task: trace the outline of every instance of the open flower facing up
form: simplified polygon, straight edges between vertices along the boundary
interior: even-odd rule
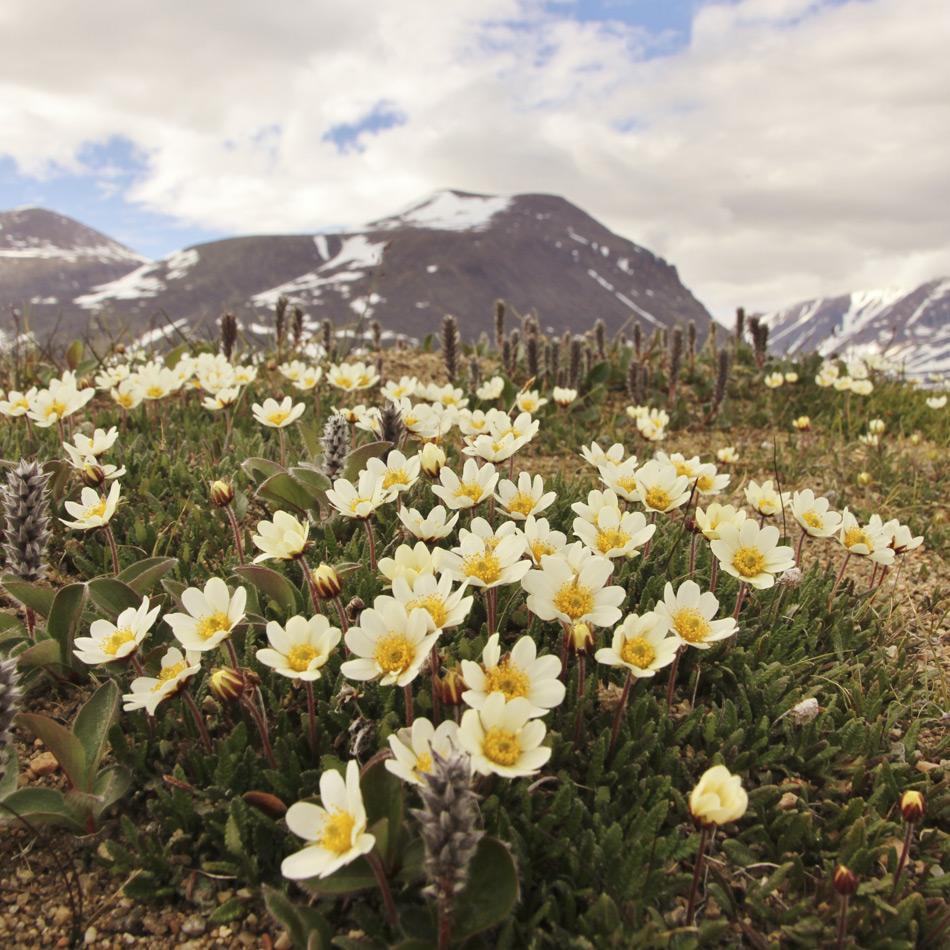
[[[473,769],[480,774],[496,774],[509,778],[531,775],[537,772],[551,757],[551,749],[541,745],[546,733],[545,725],[538,718],[531,718],[532,704],[526,699],[518,697],[507,702],[503,693],[496,692],[487,697],[480,709],[469,709],[463,715],[458,735],[461,746],[471,755]]]
[[[496,400],[501,396],[504,389],[504,379],[499,376],[494,376],[480,385],[476,391],[476,395],[480,400],[489,401]]]
[[[647,523],[644,513],[628,511],[622,513],[618,507],[605,506],[600,510],[595,523],[581,517],[575,518],[573,524],[573,533],[595,552],[607,558],[632,557],[639,553],[638,549],[647,543],[653,537],[657,526]]]
[[[773,516],[779,514],[788,503],[788,495],[775,490],[772,480],[767,480],[760,485],[751,479],[745,490],[746,501],[758,514],[766,516]]]
[[[166,614],[165,618],[177,640],[188,650],[199,651],[211,650],[228,638],[233,630],[244,619],[246,602],[246,588],[238,587],[232,595],[224,580],[213,576],[207,582],[203,590],[195,587],[189,587],[181,593],[181,602],[187,612]]]
[[[451,533],[459,518],[459,512],[455,513],[451,518],[447,518],[447,509],[441,504],[435,506],[425,517],[416,508],[402,508],[397,511],[397,516],[407,530],[416,538],[427,543],[443,539]]]
[[[432,490],[444,503],[447,507],[454,510],[474,507],[492,495],[500,477],[491,463],[479,466],[474,458],[465,461],[461,478],[448,468],[444,466],[439,473],[440,485],[433,485]]]
[[[887,566],[893,563],[895,552],[890,546],[890,535],[884,531],[883,521],[876,516],[870,520],[868,524],[862,526],[850,510],[846,507],[842,513],[838,536],[840,542],[850,555],[867,557],[873,562]]]
[[[258,533],[252,536],[252,541],[262,553],[254,558],[254,564],[271,559],[284,560],[292,560],[302,555],[307,545],[309,533],[309,523],[302,522],[287,511],[276,511],[271,521],[262,520],[258,524],[257,529]]]
[[[665,464],[652,459],[635,471],[639,499],[648,511],[663,513],[673,510],[687,503],[690,497],[689,479],[684,475],[678,475],[673,464]]]
[[[366,832],[367,819],[360,786],[360,772],[358,763],[351,759],[347,764],[345,777],[333,768],[322,773],[319,781],[321,805],[305,802],[295,802],[286,812],[286,822],[290,831],[308,843],[304,848],[286,857],[281,864],[281,875],[291,880],[304,880],[316,877],[323,878],[372,850],[375,845],[375,836]]]
[[[719,538],[711,543],[712,553],[719,561],[724,571],[755,588],[764,589],[773,586],[775,577],[794,566],[793,548],[779,545],[780,534],[778,528],[772,525],[759,526],[754,519],[749,518],[740,524],[725,524],[719,530]]]
[[[949,398],[945,395],[934,397],[929,397],[925,400],[927,407],[933,410],[938,410],[944,408],[947,404]]]
[[[24,392],[12,390],[7,393],[5,398],[0,399],[0,414],[9,418],[15,418],[26,415],[29,411],[31,405],[37,394],[37,389],[34,387]]]
[[[519,393],[516,399],[516,404],[518,409],[523,412],[527,412],[533,415],[537,413],[542,407],[548,403],[547,398],[542,398],[537,390],[530,390]]]
[[[599,470],[605,467],[610,468],[621,464],[624,460],[625,451],[622,443],[615,443],[606,450],[602,449],[597,442],[592,442],[590,446],[582,446],[580,454],[587,462]]]
[[[496,497],[501,506],[510,517],[516,520],[523,520],[530,515],[537,515],[556,501],[556,493],[551,491],[545,493],[543,480],[540,475],[531,476],[525,472],[520,472],[517,484],[507,479],[500,481]]]
[[[513,524],[511,531],[504,531],[504,525],[497,534],[492,535],[486,521],[487,532],[479,533],[468,531],[460,532],[460,544],[450,551],[437,548],[433,555],[436,568],[461,582],[480,588],[492,588],[520,581],[531,567],[531,562],[522,559],[525,546],[524,537],[518,533]]]
[[[419,382],[417,378],[404,375],[398,381],[392,380],[387,381],[381,388],[380,393],[383,398],[395,402],[402,398],[410,398],[415,396],[419,386]]]
[[[733,464],[739,461],[739,454],[733,446],[727,446],[721,448],[716,451],[716,457],[718,461],[724,464]]]
[[[896,555],[901,555],[922,545],[924,536],[914,536],[910,527],[902,524],[896,519],[891,519],[883,524],[883,530],[889,539],[889,545],[894,551]]]
[[[320,614],[307,618],[299,615],[291,617],[283,626],[275,621],[268,622],[265,629],[270,647],[257,650],[256,657],[259,662],[286,677],[305,681],[313,681],[320,678],[321,670],[342,638],[342,632],[331,624],[325,616]]]
[[[60,519],[65,526],[79,530],[90,530],[108,525],[118,506],[121,489],[119,481],[113,481],[109,491],[108,495],[101,495],[92,488],[86,487],[82,489],[79,502],[65,501],[64,507],[74,520]]]
[[[386,501],[393,501],[400,493],[410,490],[420,476],[421,459],[418,454],[408,458],[400,451],[394,449],[388,453],[386,459],[372,458],[367,461],[366,471],[379,481],[382,492]]]
[[[327,380],[333,387],[345,391],[353,391],[371,388],[379,382],[380,378],[373,367],[362,362],[348,363],[344,362],[337,365],[332,365],[327,372]]]
[[[154,715],[159,703],[175,695],[200,669],[200,654],[189,650],[184,654],[176,647],[170,647],[161,659],[160,670],[157,677],[141,676],[135,678],[130,685],[131,692],[123,696],[123,710],[128,711],[143,709],[150,715]]]
[[[458,750],[458,725],[452,720],[444,721],[436,728],[428,718],[420,717],[413,720],[411,728],[402,728],[387,738],[394,757],[385,761],[385,768],[403,781],[420,786],[424,784],[423,776],[431,770],[433,762],[433,752],[445,758]]]
[[[277,428],[284,428],[292,424],[301,417],[306,407],[304,403],[293,404],[291,396],[285,396],[279,404],[274,398],[269,398],[264,401],[263,405],[256,403],[252,405],[252,413],[257,422],[268,427]]]
[[[718,765],[706,770],[690,794],[689,803],[690,812],[697,824],[704,826],[725,824],[740,819],[745,813],[748,806],[748,796],[742,786],[741,778],[730,773],[725,766]]]
[[[841,515],[830,509],[830,504],[827,498],[815,496],[814,492],[808,488],[793,493],[790,508],[791,512],[794,518],[807,535],[814,537],[825,538],[836,534],[841,524]]]
[[[531,704],[529,714],[532,718],[542,716],[562,702],[565,696],[565,687],[559,678],[562,668],[561,661],[554,655],[537,656],[537,647],[530,636],[521,637],[507,656],[502,656],[499,636],[496,632],[488,640],[482,652],[482,665],[468,660],[462,660],[462,673],[467,689],[462,695],[463,702],[475,709],[481,709],[490,695],[500,693],[508,700],[523,698]]]
[[[378,566],[379,573],[389,581],[390,585],[399,577],[404,577],[411,585],[419,575],[432,573],[436,570],[433,555],[424,542],[419,541],[412,547],[405,544],[399,545],[392,556],[380,559]]]
[[[621,612],[619,605],[624,601],[625,591],[621,586],[606,586],[612,570],[610,559],[593,555],[585,559],[577,571],[566,556],[558,554],[542,558],[541,569],[528,572],[521,583],[527,594],[527,608],[543,621],[559,621],[570,626],[579,623],[602,627],[610,626],[620,620]]]
[[[405,577],[397,577],[392,583],[392,596],[404,605],[407,611],[421,609],[428,614],[430,633],[457,626],[463,622],[470,612],[473,602],[473,597],[465,596],[466,590],[465,585],[453,590],[453,578],[445,573],[437,579],[434,574],[426,573],[417,576],[411,581]]]
[[[705,510],[697,506],[694,516],[697,526],[706,539],[711,541],[719,538],[721,526],[728,524],[740,525],[748,516],[744,510],[738,509],[731,505],[722,505],[718,503],[712,503]]]
[[[149,598],[145,597],[139,607],[129,607],[119,613],[115,623],[104,619],[97,619],[90,624],[89,637],[76,637],[74,652],[77,658],[90,665],[104,664],[125,658],[135,652],[148,634],[158,615],[160,608],[156,607],[150,610]]]
[[[113,446],[119,436],[117,426],[113,426],[107,431],[100,428],[95,429],[92,437],[78,432],[74,437],[72,443],[79,455],[97,457],[103,454]],[[68,448],[68,444],[63,446]]]
[[[781,387],[785,381],[784,375],[780,372],[774,372],[766,375],[764,379],[765,384],[768,388],[773,389]]]
[[[732,618],[713,620],[719,608],[719,601],[712,592],[702,593],[698,584],[690,579],[681,584],[675,592],[671,583],[665,585],[663,601],[659,602],[653,610],[667,624],[669,629],[681,643],[701,649],[708,649],[713,643],[728,638],[738,631],[738,623]]]
[[[669,635],[667,621],[654,612],[647,612],[641,615],[629,614],[614,631],[611,646],[598,649],[594,657],[600,664],[623,667],[638,678],[655,676],[656,672],[672,663],[681,642],[678,637]]]
[[[525,542],[525,553],[529,555],[536,566],[540,566],[542,557],[556,553],[567,544],[566,536],[562,531],[552,530],[547,519],[528,516],[522,527],[522,532]]]
[[[373,607],[362,611],[358,626],[350,627],[345,636],[345,642],[356,658],[344,662],[341,667],[342,675],[357,681],[378,680],[383,685],[405,686],[417,676],[439,635],[438,631],[430,633],[429,616],[426,611],[414,609],[408,612],[404,605],[393,597],[382,595],[375,599]]]
[[[381,479],[366,469],[359,473],[356,485],[344,478],[339,478],[334,481],[333,488],[326,491],[327,498],[336,510],[345,517],[363,520],[370,518],[379,507],[388,501],[387,493],[383,490]]]
[[[95,396],[95,389],[90,387],[79,390],[74,373],[67,371],[62,377],[51,380],[47,389],[37,391],[30,404],[28,415],[39,428],[48,428],[60,422],[86,405]]]

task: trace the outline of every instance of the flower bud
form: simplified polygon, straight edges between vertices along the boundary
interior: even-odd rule
[[[238,699],[245,690],[245,681],[240,671],[227,667],[219,667],[212,670],[209,677],[209,688],[213,695],[223,701],[233,701]]]
[[[799,431],[807,431],[811,429],[811,421],[809,416],[800,416],[793,420],[792,426]]]
[[[571,632],[571,640],[574,651],[578,653],[586,653],[593,646],[594,640],[593,634],[589,626],[583,623],[577,623],[573,625]]]
[[[910,441],[912,445],[918,445],[921,440],[921,433],[916,431],[910,435]]]
[[[459,706],[462,702],[462,692],[467,688],[458,667],[447,668],[443,675],[436,680],[436,688],[439,699],[444,706]]]
[[[925,800],[924,796],[921,792],[914,790],[909,790],[904,792],[900,800],[900,807],[902,815],[905,821],[909,823],[916,823],[924,816],[925,810]]]
[[[872,480],[872,476],[867,471],[863,471],[858,474],[857,478],[857,482],[860,486],[864,487],[869,485]]]
[[[222,508],[228,507],[232,502],[234,498],[234,490],[231,484],[224,480],[216,480],[211,484],[210,491],[210,498],[213,505]]]
[[[833,876],[833,884],[836,891],[843,896],[849,896],[855,893],[858,885],[858,880],[856,876],[849,868],[840,863],[835,869]]]
[[[342,588],[342,584],[338,574],[332,566],[326,563],[322,563],[310,572],[316,590],[319,596],[324,599],[333,599],[340,595]]]
[[[105,473],[101,466],[93,462],[88,462],[83,465],[81,472],[82,479],[85,485],[94,488],[99,488],[105,483]]]
[[[423,472],[428,476],[432,478],[437,478],[447,459],[445,451],[437,444],[430,442],[424,445],[421,454],[421,467]]]
[[[361,614],[365,607],[364,601],[359,596],[354,596],[347,604],[345,610],[348,622],[352,625],[357,624]]]

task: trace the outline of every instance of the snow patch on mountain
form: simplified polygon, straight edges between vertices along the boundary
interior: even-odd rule
[[[412,227],[433,230],[462,231],[477,231],[485,229],[495,215],[507,209],[512,201],[507,197],[474,195],[451,191],[438,191],[398,213],[367,225],[365,230],[388,230],[406,227]]]

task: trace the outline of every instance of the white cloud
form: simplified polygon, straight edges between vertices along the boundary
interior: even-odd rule
[[[127,198],[200,226],[236,232],[303,230],[380,218],[434,188],[451,186],[486,192],[548,191],[563,194],[619,232],[668,257],[699,297],[719,314],[740,302],[754,308],[781,305],[814,294],[922,280],[950,270],[950,177],[950,55],[950,4],[939,0],[880,0],[750,0],[700,7],[688,48],[649,58],[650,37],[629,25],[576,22],[532,0],[480,0],[323,3],[295,0],[274,4],[245,0],[216,4],[99,0],[92,4],[6,0],[0,9],[0,30],[8,41],[0,65],[0,146],[31,174],[56,166],[76,169],[82,144],[124,135],[148,154],[148,168]],[[324,136],[333,126],[356,124],[383,101],[407,121],[361,141],[362,150],[341,151]]]

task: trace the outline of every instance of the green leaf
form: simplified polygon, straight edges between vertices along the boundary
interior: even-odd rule
[[[357,475],[366,465],[370,458],[383,458],[393,447],[389,441],[374,441],[359,446],[347,455],[344,464],[344,477],[355,482]]]
[[[8,749],[7,754],[7,758],[3,766],[3,772],[0,776],[0,802],[17,789],[19,766],[18,757],[15,746],[11,745]]]
[[[286,930],[297,950],[308,950],[309,941],[315,935],[319,941],[317,948],[330,947],[333,934],[328,924],[315,908],[294,905],[284,893],[265,884],[263,890],[265,905],[270,913]]]
[[[84,345],[82,339],[75,339],[69,345],[66,350],[65,355],[66,362],[69,369],[75,371],[79,366],[82,361],[84,350]]]
[[[298,604],[296,588],[282,574],[262,565],[243,565],[235,568],[234,573],[241,579],[249,583],[262,593],[272,599],[286,615],[290,616],[296,612]]]
[[[141,603],[141,598],[131,587],[114,577],[99,577],[88,582],[89,594],[91,600],[106,616],[110,620],[114,621],[120,612],[130,607],[137,608]]]
[[[9,821],[21,816],[33,825],[50,824],[64,826],[77,833],[82,834],[86,831],[82,816],[58,789],[39,787],[26,787],[13,792],[0,803],[0,814]]]
[[[74,583],[61,588],[55,596],[47,621],[47,632],[60,644],[62,656],[67,664],[73,663],[73,643],[86,601],[88,593],[86,584]]]
[[[291,508],[302,514],[306,514],[309,509],[318,507],[319,499],[306,487],[286,472],[280,472],[269,477],[258,487],[257,494],[281,509]]]
[[[277,463],[267,459],[256,457],[252,457],[247,459],[241,463],[242,470],[255,482],[261,482],[273,475],[278,473],[285,472],[284,467]]]
[[[124,795],[128,790],[131,784],[132,776],[128,769],[120,765],[113,765],[102,770],[97,774],[92,793],[99,799],[97,814],[101,814]]]
[[[108,744],[108,732],[118,714],[120,694],[119,688],[113,680],[109,680],[97,689],[87,703],[80,709],[73,726],[73,733],[80,742],[85,752],[87,775],[91,776],[95,774]]]
[[[306,888],[316,894],[330,894],[339,895],[376,887],[377,883],[374,873],[365,857],[360,857],[326,877],[309,879],[306,883]]]
[[[51,718],[42,714],[28,713],[20,713],[16,720],[35,734],[55,757],[73,786],[84,791],[89,791],[91,786],[86,766],[86,756],[82,743],[74,734]]]
[[[54,589],[40,586],[19,580],[12,577],[5,577],[2,582],[3,589],[14,599],[24,606],[30,608],[38,615],[42,617],[48,617],[56,594]]]
[[[118,579],[128,585],[140,598],[146,595],[153,588],[156,583],[177,566],[179,559],[172,557],[149,557],[138,561],[128,566],[119,573]]]
[[[23,670],[34,668],[44,668],[53,666],[66,667],[58,641],[48,638],[39,641],[26,649],[17,656],[18,667]]]
[[[470,866],[468,883],[455,900],[453,935],[456,940],[465,939],[499,924],[510,914],[519,896],[518,876],[513,858],[505,845],[495,838],[487,837],[481,840]]]
[[[385,819],[387,823],[386,828],[385,841],[377,839],[377,847],[383,855],[385,867],[391,868],[398,854],[403,821],[404,803],[404,787],[402,782],[385,768],[384,762],[378,760],[361,778],[361,787],[368,824],[372,825]]]
[[[610,365],[608,361],[598,363],[592,367],[585,380],[585,388],[589,389],[597,385],[606,383],[610,374]]]

